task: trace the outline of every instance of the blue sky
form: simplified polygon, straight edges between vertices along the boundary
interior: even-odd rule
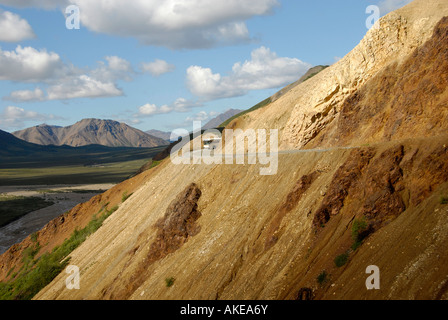
[[[384,14],[411,1],[408,0],[323,0],[309,1],[287,0],[115,0],[103,1],[81,0],[0,0],[0,129],[10,132],[43,123],[66,126],[85,118],[113,119],[124,122],[144,131],[151,129],[170,131],[176,128],[191,128],[193,120],[207,121],[218,114],[231,108],[247,109],[303,75],[309,67],[322,64],[332,64],[355,47],[366,33],[366,8],[370,5],[378,5]],[[80,29],[67,30],[65,8],[74,4],[80,10]]]

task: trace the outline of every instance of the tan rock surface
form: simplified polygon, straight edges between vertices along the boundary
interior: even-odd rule
[[[392,63],[402,61],[432,36],[434,27],[440,19],[448,14],[448,2],[437,0],[415,0],[410,4],[381,18],[379,22],[379,27],[374,26],[351,52],[336,63],[301,85],[295,88],[267,107],[258,110],[247,115],[242,119],[237,119],[234,124],[230,124],[229,127],[236,126],[242,128],[276,128],[280,130],[281,149],[302,148],[337,117],[346,98],[358,89],[381,70]]]

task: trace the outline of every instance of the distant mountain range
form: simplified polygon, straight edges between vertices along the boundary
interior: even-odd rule
[[[222,123],[234,116],[242,112],[244,110],[233,109],[229,109],[229,110],[223,113],[212,119],[207,123],[203,126],[203,129],[210,129],[219,127]]]
[[[114,147],[143,147],[147,148],[168,145],[167,141],[134,128],[126,124],[111,120],[89,119],[84,119],[70,126],[64,127],[52,126],[44,124],[11,133],[16,137],[31,143],[42,145],[52,145],[59,146],[66,145],[74,147],[84,146],[93,144]]]
[[[103,163],[110,163],[130,161],[151,158],[166,147],[154,148],[110,147],[101,145],[90,145],[75,147],[65,145],[61,146],[49,145],[41,145],[27,142],[16,137],[10,133],[0,130],[0,169],[9,168],[40,168],[76,165],[87,165]],[[1,180],[0,185],[5,182]]]
[[[234,116],[242,112],[243,110],[234,109],[230,109],[225,112],[212,119],[204,125],[203,124],[202,129],[206,130],[209,129],[217,128],[224,122]],[[171,132],[167,132],[158,130],[150,130],[146,131],[146,133],[151,135],[162,139],[168,141],[170,141]]]
[[[144,132],[155,137],[162,139],[166,141],[170,141],[171,132],[168,132],[157,130],[152,129]]]

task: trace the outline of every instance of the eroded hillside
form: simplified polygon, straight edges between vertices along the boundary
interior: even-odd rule
[[[409,299],[448,299],[448,137],[447,133],[448,19],[448,3],[442,0],[416,0],[409,5],[382,18],[380,29],[372,29],[356,48],[342,60],[289,91],[270,104],[233,121],[229,128],[280,128],[281,150],[277,175],[260,176],[260,165],[175,165],[168,159],[159,167],[136,177],[133,196],[126,201],[105,221],[103,225],[72,253],[70,263],[81,268],[80,290],[68,290],[65,284],[66,274],[62,272],[34,298],[39,299]],[[381,290],[366,290],[366,268],[371,265],[378,266],[381,273]]]
[[[281,155],[279,174],[274,176],[259,176],[257,166],[186,166],[176,171],[167,166],[151,179],[72,255],[71,263],[81,267],[82,283],[80,290],[70,291],[65,288],[65,274],[59,275],[37,298],[48,299],[295,299],[302,288],[311,288],[314,298],[446,298],[447,252],[447,206],[440,204],[440,198],[448,192],[447,177],[439,172],[447,172],[448,149],[442,145],[448,138],[443,138],[376,145],[353,150],[341,149],[329,153],[315,152]],[[367,291],[365,287],[365,268],[373,263],[382,269],[382,291]],[[367,221],[361,245],[353,251],[352,228],[355,220]],[[348,263],[341,268],[335,267],[334,258],[348,252]],[[325,270],[328,274],[328,282],[320,285],[315,278]],[[174,286],[166,287],[165,279],[175,278]],[[432,170],[428,170],[428,161],[435,164]]]

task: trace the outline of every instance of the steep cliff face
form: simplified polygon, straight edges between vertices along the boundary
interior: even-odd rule
[[[387,67],[396,68],[417,48],[424,44],[433,35],[434,27],[448,12],[448,2],[437,0],[415,0],[410,4],[380,19],[378,26],[369,30],[358,46],[338,62],[289,92],[268,107],[256,111],[236,121],[231,125],[242,128],[276,128],[280,130],[281,149],[300,148],[305,146],[330,124],[337,120],[342,109],[344,101],[359,89],[380,71]]]
[[[359,145],[372,142],[397,140],[409,137],[423,137],[443,135],[448,127],[448,96],[447,87],[448,53],[446,49],[448,42],[448,17],[444,17],[437,25],[432,36],[425,44],[413,51],[411,55],[402,61],[393,63],[389,65],[369,80],[355,92],[347,97],[342,104],[338,114],[334,121],[317,134],[316,138],[307,145],[308,148],[319,146],[342,145]]]
[[[281,149],[278,172],[271,176],[260,176],[260,165],[175,165],[168,160],[149,175],[145,176],[131,198],[106,220],[102,227],[71,254],[71,263],[81,269],[81,290],[66,290],[64,272],[37,295],[37,299],[295,299],[303,298],[326,299],[448,299],[448,174],[447,93],[448,66],[446,62],[448,25],[448,2],[416,0],[409,5],[383,18],[380,29],[369,31],[365,39],[347,57],[286,93],[269,105],[235,120],[228,126],[234,128],[279,128],[281,132]],[[366,268],[371,265],[378,266],[381,272],[381,290],[366,290]],[[170,287],[165,284],[166,278],[172,280]]]

